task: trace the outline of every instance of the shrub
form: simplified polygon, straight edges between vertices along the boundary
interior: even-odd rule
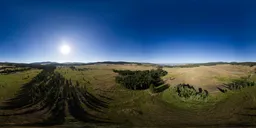
[[[196,97],[199,98],[203,98],[203,99],[207,97],[209,94],[207,90],[203,90],[202,88],[199,88],[198,91],[192,86],[188,84],[179,84],[178,86],[177,84],[176,91],[177,92],[179,97],[186,98]]]
[[[228,89],[229,90],[239,90],[246,87],[255,86],[256,84],[255,82],[250,80],[247,78],[239,78],[241,79],[236,79],[229,83],[225,84],[224,85],[225,88],[228,88],[226,89],[223,89],[218,87],[218,90],[224,93],[228,91],[226,90]]]

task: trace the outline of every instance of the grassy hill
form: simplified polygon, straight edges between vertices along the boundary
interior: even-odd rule
[[[194,67],[189,68],[171,67],[163,67],[169,74],[161,78],[170,86],[157,93],[152,93],[150,89],[140,90],[134,90],[128,89],[116,83],[115,78],[118,74],[113,72],[113,69],[120,70],[147,70],[156,69],[158,66],[131,64],[107,64],[98,64],[75,66],[59,66],[50,74],[56,74],[49,78],[54,82],[60,78],[71,84],[67,86],[64,81],[63,84],[54,83],[58,86],[57,90],[67,88],[68,92],[76,97],[80,91],[84,89],[96,98],[109,104],[106,108],[102,108],[103,113],[99,114],[85,104],[81,106],[81,113],[83,107],[83,110],[96,116],[107,118],[108,122],[93,122],[89,120],[87,122],[81,121],[80,117],[76,116],[70,107],[65,107],[66,123],[57,126],[68,127],[78,127],[87,126],[93,127],[97,126],[108,127],[205,127],[209,126],[218,127],[233,127],[256,126],[256,87],[247,87],[240,90],[224,92],[217,91],[217,87],[241,77],[248,77],[248,79],[255,80],[255,66],[235,65],[226,64]],[[0,90],[0,96],[4,97],[2,101],[14,97],[13,94],[19,90],[23,84],[28,82],[43,70],[40,69],[32,69],[32,70],[10,74],[0,74],[0,84],[5,85]],[[45,110],[40,111],[40,103],[39,106],[34,105],[29,109],[38,111],[34,114],[22,114],[14,116],[0,116],[0,122],[3,126],[18,125],[18,126],[28,124],[32,118],[36,121],[41,121],[53,112],[49,112]],[[202,88],[208,90],[210,94],[206,99],[197,99],[191,98],[187,99],[181,98],[175,90],[175,86],[181,83],[188,83],[196,88]],[[15,110],[8,110],[8,113],[14,112],[24,112],[23,108]],[[70,106],[69,101],[62,106]],[[72,93],[72,89],[76,89],[76,93]],[[0,110],[0,113],[6,113],[4,110]],[[29,73],[29,78],[22,79],[28,75]],[[49,91],[54,94],[56,91]],[[40,126],[43,124],[38,124],[35,126]],[[44,111],[49,114],[43,114]],[[44,94],[48,98],[49,95]],[[44,84],[47,85],[47,80]],[[36,86],[41,86],[37,84]]]

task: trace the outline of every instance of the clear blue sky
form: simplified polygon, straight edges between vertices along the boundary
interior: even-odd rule
[[[55,61],[59,62],[70,61],[90,62],[93,61],[135,61],[144,62],[167,63],[203,62],[216,61],[256,61],[256,1],[252,0],[0,0],[0,61],[24,62],[45,61]],[[60,55],[59,48],[64,40],[71,48],[71,54],[67,56]]]

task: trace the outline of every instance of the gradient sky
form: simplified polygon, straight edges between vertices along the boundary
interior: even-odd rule
[[[0,0],[0,61],[23,62],[54,61],[61,62],[72,61],[81,62],[104,61],[132,61],[162,63],[178,63],[220,61],[256,61],[256,0],[150,0]],[[59,52],[59,48],[64,41],[71,47],[72,51],[70,55],[64,56]]]

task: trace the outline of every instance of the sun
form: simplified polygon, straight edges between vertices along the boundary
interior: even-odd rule
[[[71,51],[71,50],[70,46],[66,45],[62,45],[60,48],[60,52],[64,55],[68,55]]]

